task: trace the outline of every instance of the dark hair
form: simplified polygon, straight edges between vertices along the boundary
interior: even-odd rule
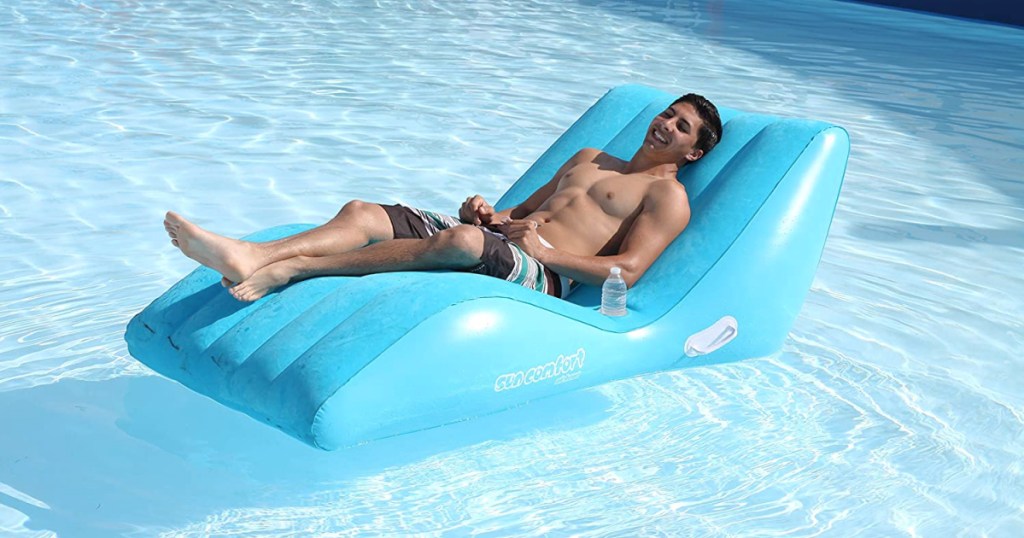
[[[712,150],[720,140],[722,135],[722,123],[716,106],[704,97],[693,93],[689,93],[679,98],[671,104],[683,102],[688,103],[692,105],[702,121],[702,126],[699,132],[695,147],[701,150],[705,154]]]

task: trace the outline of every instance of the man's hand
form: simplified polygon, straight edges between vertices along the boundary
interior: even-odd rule
[[[459,217],[461,221],[468,224],[481,225],[489,225],[496,212],[493,207],[485,201],[483,197],[479,195],[475,195],[467,198],[459,210]]]
[[[528,255],[539,260],[543,256],[543,252],[550,249],[541,243],[537,230],[539,225],[536,221],[530,220],[523,220],[505,219],[496,227],[514,243],[520,247]]]

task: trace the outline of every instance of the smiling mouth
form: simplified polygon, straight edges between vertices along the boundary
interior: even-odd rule
[[[660,133],[655,129],[652,133],[652,137],[659,142],[663,144],[667,144],[668,140]]]

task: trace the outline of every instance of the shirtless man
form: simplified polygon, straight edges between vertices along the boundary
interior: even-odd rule
[[[308,278],[327,275],[362,275],[380,272],[447,269],[477,272],[501,278],[562,298],[568,291],[568,279],[600,287],[614,265],[620,267],[627,285],[632,286],[689,222],[690,212],[686,189],[675,179],[678,169],[708,153],[721,138],[721,122],[715,106],[699,95],[685,94],[652,121],[639,151],[627,162],[594,149],[581,150],[564,164],[550,181],[519,205],[498,212],[479,195],[469,197],[461,206],[458,218],[401,206],[385,206],[359,201],[350,202],[328,223],[291,237],[261,244],[223,237],[203,229],[172,211],[167,213],[164,224],[173,244],[190,258],[220,273],[231,294],[240,301],[255,301],[280,286]]]

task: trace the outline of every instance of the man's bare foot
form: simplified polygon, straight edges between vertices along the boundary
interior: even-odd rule
[[[257,270],[247,279],[229,288],[229,292],[239,301],[250,302],[258,300],[271,291],[288,283],[297,273],[288,259],[265,266]]]
[[[218,235],[203,229],[170,210],[165,216],[164,225],[172,243],[188,257],[220,273],[230,282],[242,282],[262,266],[260,254],[254,244]]]

